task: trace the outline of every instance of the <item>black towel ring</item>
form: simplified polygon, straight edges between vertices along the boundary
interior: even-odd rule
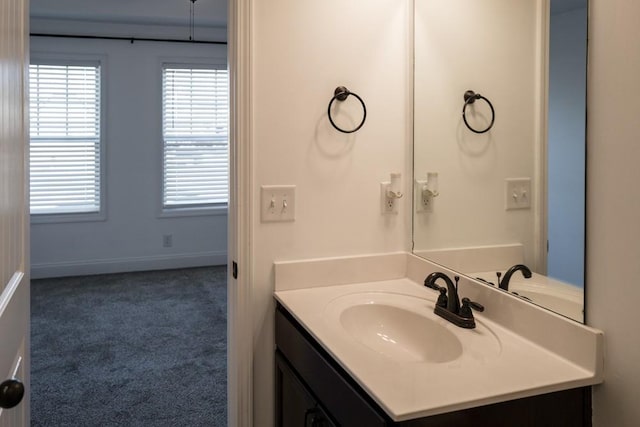
[[[328,117],[330,122],[334,128],[341,132],[346,133],[352,133],[357,131],[364,125],[366,118],[367,113],[365,104],[361,97],[354,93],[349,91],[346,87],[340,86],[335,89],[333,97],[329,103],[328,108]],[[331,113],[331,106],[335,100],[342,101],[346,100],[349,95],[353,96],[360,101],[363,109],[363,117],[361,123],[357,127],[352,130],[346,130],[342,129],[335,124],[332,118]]]
[[[492,127],[494,123],[495,119],[495,113],[494,108],[490,101],[485,97],[471,90],[467,90],[464,94],[464,98],[465,102],[463,107],[462,114],[463,120],[466,126],[473,132],[480,134],[489,131]],[[489,106],[491,110],[491,121],[489,125],[486,129],[480,131],[475,129],[471,127],[467,121],[466,116],[466,110],[467,106],[474,103],[477,99],[481,99],[485,101]]]

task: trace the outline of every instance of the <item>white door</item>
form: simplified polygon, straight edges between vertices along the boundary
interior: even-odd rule
[[[0,0],[0,426],[20,427],[29,425],[29,297],[28,224],[27,169],[28,151],[26,97],[28,61],[28,6],[26,0]]]

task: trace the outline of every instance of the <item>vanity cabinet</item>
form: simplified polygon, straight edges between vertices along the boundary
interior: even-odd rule
[[[393,421],[384,411],[288,312],[278,303],[276,310],[276,427],[330,427],[334,426],[355,427],[399,426],[404,427],[544,427],[578,427],[591,426],[591,387],[585,387],[524,398],[401,422]],[[464,380],[451,379],[459,383],[459,387],[464,387]],[[438,384],[433,384],[433,393],[438,393]]]
[[[310,391],[305,387],[291,368],[281,355],[277,353],[276,358],[276,373],[277,393],[280,403],[279,408],[277,425],[284,427],[335,427],[330,418],[324,411],[317,400],[313,397]]]

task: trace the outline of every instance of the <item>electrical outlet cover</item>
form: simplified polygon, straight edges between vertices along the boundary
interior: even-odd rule
[[[384,214],[398,214],[398,209],[399,199],[387,197],[387,192],[391,186],[391,182],[381,182],[380,185],[380,191],[381,213]]]
[[[422,197],[424,196],[423,188],[427,185],[427,180],[416,180],[415,183],[414,195],[415,197],[415,209],[417,213],[428,212],[433,212],[433,197],[429,198]]]

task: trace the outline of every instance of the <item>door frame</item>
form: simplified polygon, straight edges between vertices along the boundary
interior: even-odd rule
[[[547,215],[548,205],[547,200],[548,174],[547,170],[548,158],[547,142],[548,128],[548,91],[549,87],[548,76],[549,52],[549,26],[550,0],[540,0],[536,6],[538,34],[536,36],[536,55],[538,59],[536,65],[536,79],[537,85],[534,90],[537,96],[537,104],[535,108],[534,126],[535,130],[534,141],[535,146],[534,155],[534,182],[539,183],[534,189],[534,228],[533,243],[534,267],[537,272],[547,275],[547,244],[548,228]]]
[[[13,358],[10,372],[0,372],[0,382],[7,377],[17,377],[23,382],[25,389],[21,403],[14,408],[1,411],[0,425],[26,426],[30,424],[30,261],[29,241],[30,227],[29,202],[29,143],[28,67],[29,61],[29,0],[16,0],[3,5],[0,11],[0,20],[12,23],[1,30],[6,40],[2,49],[2,56],[5,60],[4,69],[10,78],[7,82],[14,89],[8,91],[4,114],[11,118],[7,122],[15,134],[3,131],[3,136],[10,135],[2,142],[2,154],[7,156],[8,161],[3,163],[4,170],[2,178],[7,180],[4,187],[0,189],[3,200],[8,202],[0,216],[0,228],[4,227],[10,231],[2,235],[0,245],[0,307],[0,314],[3,318],[0,337],[3,346],[0,357],[4,361]]]
[[[228,4],[228,58],[230,82],[230,124],[229,135],[230,181],[228,223],[228,256],[227,377],[228,426],[251,427],[253,423],[253,320],[252,311],[253,255],[252,198],[253,164],[252,116],[251,99],[252,94],[251,75],[251,39],[252,35],[251,0],[230,0]],[[238,274],[234,278],[234,269]]]

